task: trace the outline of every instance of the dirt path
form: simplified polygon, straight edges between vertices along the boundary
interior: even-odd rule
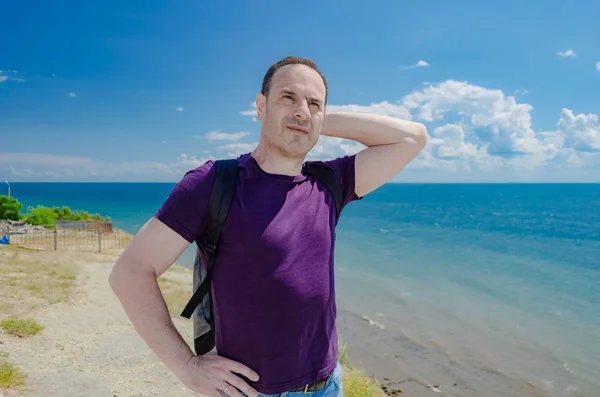
[[[43,397],[54,396],[118,397],[149,396],[200,396],[185,388],[156,357],[134,330],[120,304],[107,283],[112,263],[89,263],[83,266],[77,281],[77,289],[69,303],[51,305],[37,313],[37,320],[47,328],[38,335],[21,339],[16,337],[5,335],[0,350],[9,353],[10,361],[26,373],[26,385],[19,391],[4,392],[4,397],[21,396]],[[174,318],[175,324],[189,344],[192,338],[192,325],[187,319]]]

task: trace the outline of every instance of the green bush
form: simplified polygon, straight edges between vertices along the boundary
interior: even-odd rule
[[[54,207],[52,209],[56,215],[56,219],[65,220],[71,220],[75,221],[82,220],[90,220],[110,222],[111,217],[104,217],[97,213],[95,214],[91,214],[86,211],[81,211],[77,210],[73,211],[68,207],[63,206],[62,208]]]
[[[85,221],[89,220],[110,222],[111,217],[104,217],[98,214],[91,214],[86,211],[78,211],[80,210],[73,211],[68,207],[63,206],[62,208],[56,207],[47,207],[38,205],[36,208],[28,207],[28,212],[24,218],[24,222],[34,225],[50,225],[54,224],[56,219],[57,220]]]
[[[9,220],[18,221],[22,219],[20,212],[23,206],[19,201],[14,198],[10,198],[7,196],[0,196],[0,219],[4,219]]]
[[[92,214],[86,211],[72,210],[68,207],[64,206],[61,208],[56,206],[52,207],[40,206],[35,207],[28,206],[26,215],[21,213],[23,206],[17,199],[4,196],[0,196],[0,219],[18,221],[22,221],[28,224],[37,225],[53,225],[56,220],[87,221],[97,221],[110,222],[111,218],[102,216],[99,214]]]
[[[53,225],[56,218],[56,214],[51,208],[40,206],[36,208],[28,207],[28,212],[25,216],[23,220],[25,223],[33,225]]]

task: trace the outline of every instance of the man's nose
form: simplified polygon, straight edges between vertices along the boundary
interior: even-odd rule
[[[294,116],[297,120],[298,119],[306,120],[310,118],[310,111],[307,102],[307,101],[302,100],[298,105],[298,106],[294,112]]]

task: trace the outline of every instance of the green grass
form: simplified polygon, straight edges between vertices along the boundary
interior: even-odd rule
[[[349,367],[344,367],[343,378],[343,383],[344,395],[348,397],[378,397],[385,396],[385,393],[377,381],[360,370]]]
[[[0,389],[7,389],[23,385],[25,380],[25,376],[18,368],[11,364],[6,361],[0,359]]]
[[[345,341],[340,337],[338,340],[339,351],[338,356],[338,360],[343,368],[343,382],[344,395],[347,397],[380,397],[385,396],[385,393],[378,381],[352,365],[351,360],[348,354]]]
[[[338,339],[338,359],[339,363],[343,366],[351,367],[351,364],[348,355],[345,342],[341,337],[339,338]]]
[[[45,329],[45,327],[33,319],[31,318],[22,319],[12,316],[8,318],[1,321],[0,325],[6,333],[20,337],[32,336]]]

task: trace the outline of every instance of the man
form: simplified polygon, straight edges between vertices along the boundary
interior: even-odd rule
[[[427,143],[427,132],[422,124],[372,114],[338,113],[326,114],[327,82],[313,61],[304,58],[288,57],[271,66],[264,78],[262,89],[256,98],[257,115],[262,123],[260,141],[255,150],[238,158],[239,178],[233,203],[222,231],[219,252],[213,268],[212,289],[215,318],[215,350],[201,357],[195,354],[174,327],[156,279],[170,267],[188,246],[199,239],[205,227],[209,194],[214,176],[214,163],[210,161],[187,173],[154,216],[142,228],[118,260],[110,276],[110,284],[137,331],[164,364],[190,389],[212,397],[223,395],[234,397],[281,394],[285,392],[312,392],[324,396],[343,395],[340,366],[337,360],[336,316],[333,259],[335,236],[335,210],[331,196],[318,182],[302,173],[305,158],[322,135],[346,138],[363,144],[368,147],[356,154],[322,162],[335,171],[343,186],[343,206],[382,186],[414,159]]]

